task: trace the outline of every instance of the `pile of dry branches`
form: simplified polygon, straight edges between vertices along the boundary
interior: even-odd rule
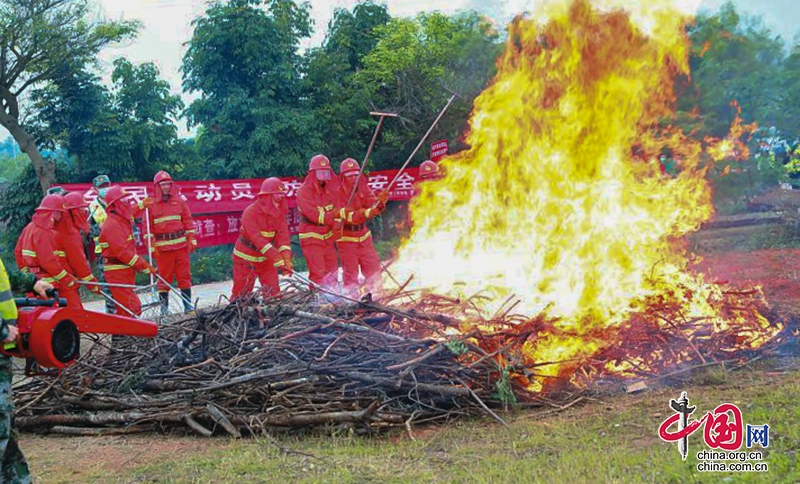
[[[15,388],[18,428],[72,434],[125,433],[179,426],[189,428],[204,436],[220,430],[236,435],[259,432],[268,427],[299,427],[315,425],[360,423],[373,429],[491,411],[483,403],[495,391],[490,377],[492,361],[470,367],[463,365],[442,339],[416,336],[429,331],[414,326],[429,324],[376,305],[345,304],[310,310],[309,293],[298,293],[265,304],[256,298],[210,309],[164,324],[156,339],[103,338],[58,378],[33,380]]]
[[[711,338],[702,322],[681,317],[679,308],[662,307],[658,312],[637,314],[625,328],[600,329],[580,338],[606,338],[606,349],[578,362],[561,362],[559,374],[541,370],[558,362],[531,362],[538,344],[551,338],[569,336],[568,331],[543,315],[532,319],[510,314],[515,304],[510,301],[505,310],[486,318],[478,308],[479,296],[465,301],[430,295],[400,293],[382,301],[319,306],[309,292],[292,292],[277,300],[265,302],[257,297],[179,317],[163,324],[156,339],[98,338],[79,360],[57,378],[33,379],[15,388],[18,427],[22,430],[80,435],[97,435],[187,428],[200,435],[225,433],[235,436],[265,433],[267,429],[319,426],[346,426],[365,431],[486,413],[503,422],[493,409],[509,405],[561,405],[576,398],[609,361],[625,365],[626,375],[653,376],[675,361],[703,363],[736,357],[743,338],[752,336],[753,326],[731,327]],[[530,392],[532,382],[544,380],[546,393]],[[732,295],[729,304],[742,311],[743,295]],[[575,375],[585,375],[586,381],[576,381]]]

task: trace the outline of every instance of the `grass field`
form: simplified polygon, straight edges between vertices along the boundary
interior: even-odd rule
[[[727,372],[712,370],[693,377],[686,387],[662,388],[637,395],[621,395],[585,400],[565,410],[518,410],[505,416],[510,424],[508,429],[492,420],[464,420],[446,425],[412,429],[412,436],[401,430],[379,437],[360,437],[347,433],[236,440],[223,438],[201,439],[194,437],[147,436],[100,438],[64,438],[23,436],[22,444],[38,483],[179,483],[410,482],[635,483],[800,482],[800,373],[797,360],[775,362],[771,367]],[[689,459],[682,463],[676,445],[660,441],[657,432],[659,424],[671,414],[667,403],[682,390],[687,390],[692,404],[697,405],[696,418],[724,402],[736,403],[742,410],[745,423],[770,425],[770,445],[763,453],[770,470],[766,473],[701,473],[696,470],[696,453],[706,448],[699,431],[689,438]]]

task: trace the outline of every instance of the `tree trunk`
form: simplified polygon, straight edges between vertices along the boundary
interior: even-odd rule
[[[0,122],[11,134],[21,149],[30,159],[39,180],[44,195],[55,181],[55,164],[46,162],[39,151],[33,138],[19,123],[17,118],[8,113],[4,109],[0,109]]]

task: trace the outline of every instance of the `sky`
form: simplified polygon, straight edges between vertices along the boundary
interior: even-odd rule
[[[171,85],[174,93],[180,93],[181,77],[179,70],[186,43],[191,37],[192,32],[191,21],[204,12],[206,0],[94,0],[99,3],[97,12],[111,19],[139,19],[143,25],[140,35],[134,40],[122,45],[109,46],[101,53],[100,66],[107,80],[110,76],[111,64],[116,57],[124,56],[135,63],[154,62]],[[461,9],[474,9],[505,21],[516,13],[531,9],[536,4],[534,0],[385,0],[393,16],[412,16],[419,12],[437,10],[449,12]],[[740,9],[748,13],[763,16],[766,23],[788,39],[792,39],[797,32],[796,19],[800,18],[800,0],[734,0]],[[311,0],[312,16],[315,26],[314,36],[302,43],[305,48],[316,46],[322,42],[327,25],[335,9],[339,7],[352,8],[358,0]],[[702,0],[702,7],[715,9],[726,0]],[[184,101],[192,99],[183,93]]]

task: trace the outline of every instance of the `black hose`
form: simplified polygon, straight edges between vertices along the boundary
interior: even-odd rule
[[[15,298],[14,300],[17,307],[54,307],[56,300],[54,299],[48,299],[26,298]],[[58,298],[58,305],[63,307],[67,305],[67,301],[63,298]]]

